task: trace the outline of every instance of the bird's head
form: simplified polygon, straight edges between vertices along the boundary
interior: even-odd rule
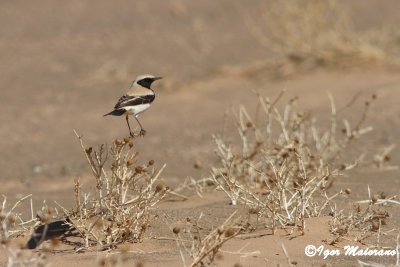
[[[162,77],[154,77],[156,76],[145,74],[147,75],[141,75],[137,77],[134,81],[132,85],[139,85],[146,88],[150,89],[152,83],[157,80],[162,79]]]

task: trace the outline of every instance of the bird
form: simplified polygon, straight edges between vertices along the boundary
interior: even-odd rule
[[[128,126],[130,137],[136,137],[131,130],[129,122],[129,115],[133,115],[140,127],[140,131],[139,136],[144,136],[146,132],[138,119],[138,115],[148,109],[151,105],[155,98],[155,92],[151,87],[152,83],[158,80],[162,79],[162,77],[158,77],[148,74],[143,75],[139,75],[132,83],[130,88],[126,94],[120,97],[118,101],[114,107],[114,110],[102,116],[114,115],[112,116],[118,116],[125,115],[126,121]]]
[[[66,219],[55,221],[45,224],[43,224],[35,228],[30,238],[24,248],[31,249],[35,249],[44,241],[61,237],[64,238],[70,236],[74,236],[78,235],[77,229],[73,226],[68,217]]]

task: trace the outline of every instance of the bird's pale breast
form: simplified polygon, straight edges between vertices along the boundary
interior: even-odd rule
[[[129,115],[137,115],[141,113],[150,107],[150,104],[139,104],[141,105],[132,106],[128,106],[124,107],[124,108]]]

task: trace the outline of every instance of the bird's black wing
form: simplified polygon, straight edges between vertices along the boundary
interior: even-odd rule
[[[153,94],[148,94],[150,95],[134,96],[125,95],[120,98],[114,108],[115,109],[119,109],[128,106],[134,106],[142,104],[148,104],[153,102],[155,98],[155,95]]]
[[[30,238],[25,247],[30,249],[34,249],[40,245],[43,241],[55,238],[63,237],[68,236],[73,236],[77,234],[75,227],[74,228],[68,218],[65,220],[60,220],[48,223],[48,224],[38,226],[34,231]]]

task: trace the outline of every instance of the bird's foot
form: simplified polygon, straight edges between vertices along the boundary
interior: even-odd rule
[[[141,129],[139,133],[139,136],[145,136],[146,132],[144,129]]]
[[[130,135],[133,139],[135,136],[135,134],[134,133],[130,131]]]

